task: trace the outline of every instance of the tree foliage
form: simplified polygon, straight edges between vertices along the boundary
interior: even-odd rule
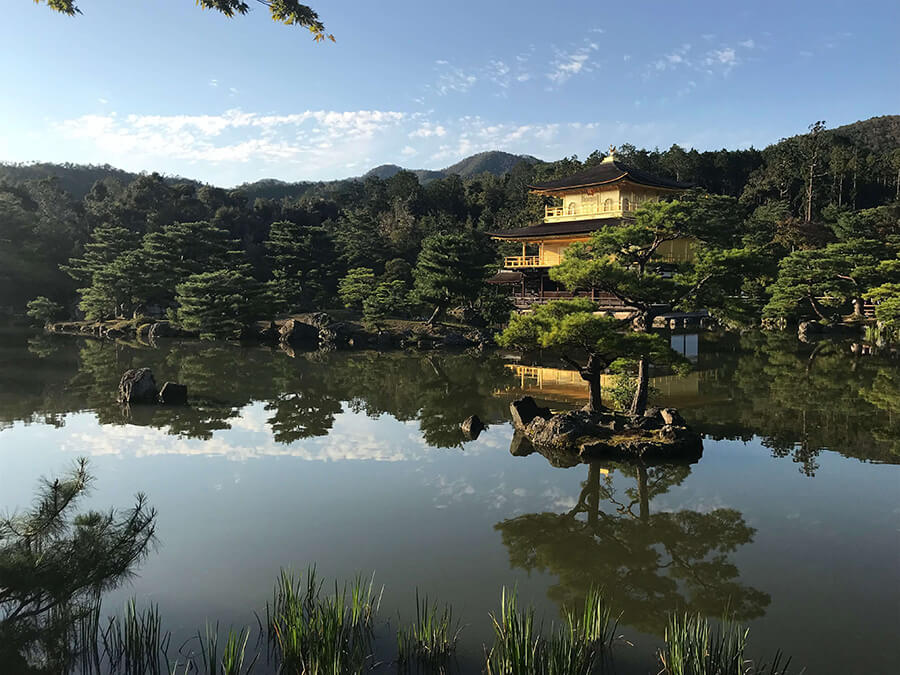
[[[268,290],[242,269],[224,269],[194,274],[177,286],[177,321],[186,330],[197,331],[202,338],[210,337],[239,338],[255,322],[267,316],[269,312]]]
[[[138,494],[131,509],[75,513],[79,503],[89,492],[93,480],[86,459],[80,459],[69,473],[54,479],[42,479],[33,505],[25,511],[0,519],[0,657],[6,667],[22,667],[42,649],[41,641],[55,634],[59,617],[77,619],[93,609],[100,595],[125,581],[148,552],[155,538],[156,511],[149,506],[144,495]]]
[[[413,273],[415,281],[415,292],[419,299],[435,308],[430,321],[436,321],[443,311],[455,303],[470,301],[477,297],[495,259],[495,255],[489,242],[473,233],[434,234],[424,241]]]
[[[269,9],[272,20],[288,25],[295,25],[307,28],[313,35],[315,41],[321,41],[327,39],[334,41],[333,34],[326,33],[324,25],[319,19],[317,14],[313,9],[294,0],[255,0],[260,4],[264,5]],[[196,0],[196,4],[202,8],[217,11],[230,18],[236,15],[246,15],[250,9],[250,5],[242,0]],[[38,4],[45,2],[53,10],[71,16],[82,13],[75,0],[33,0]]]

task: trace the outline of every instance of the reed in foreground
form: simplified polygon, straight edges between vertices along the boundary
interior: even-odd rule
[[[106,629],[100,633],[102,655],[106,662],[109,672],[124,675],[160,675],[169,671],[168,651],[170,633],[161,631],[161,618],[157,607],[153,604],[143,612],[137,612],[135,600],[132,598],[126,605],[124,615],[120,617],[110,617]]]
[[[416,595],[416,620],[411,626],[401,627],[398,631],[398,665],[402,671],[427,669],[431,672],[444,672],[456,647],[460,630],[459,622],[453,620],[452,609],[449,604],[440,605],[429,601],[427,597],[420,600],[417,588]]]
[[[322,597],[322,584],[316,578],[316,569],[311,567],[304,578],[283,570],[275,587],[272,605],[266,607],[269,643],[280,666],[280,672],[286,675],[338,674],[363,672],[375,658],[372,652],[373,622],[380,604],[381,594],[374,591],[374,577],[367,582],[360,577],[340,588],[335,581],[334,594]]]
[[[566,610],[564,625],[556,630],[552,625],[548,636],[543,636],[541,627],[535,627],[533,608],[518,610],[516,591],[509,592],[504,588],[501,595],[501,609],[499,617],[491,614],[495,635],[495,644],[487,655],[485,667],[488,675],[523,675],[527,674],[548,675],[585,675],[602,672],[608,663],[618,621],[614,619],[601,591],[595,588],[590,589],[581,614]]]
[[[771,663],[756,663],[746,658],[745,654],[748,641],[749,631],[725,617],[716,628],[712,627],[709,620],[698,614],[672,615],[669,619],[665,634],[665,646],[659,653],[663,675],[787,675],[791,658],[786,658],[778,651]]]

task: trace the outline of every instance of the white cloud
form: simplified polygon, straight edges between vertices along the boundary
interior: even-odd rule
[[[134,161],[186,160],[192,162],[227,163],[256,161],[267,162],[305,162],[321,168],[343,166],[364,151],[375,141],[406,121],[409,115],[401,112],[371,110],[349,111],[313,111],[284,115],[267,115],[234,109],[218,115],[128,115],[123,117],[113,113],[106,115],[87,115],[57,123],[56,130],[67,140],[85,141],[110,160],[127,164]]]
[[[720,50],[714,50],[707,56],[706,63],[707,65],[711,65],[717,63],[723,64],[729,66],[736,64],[736,54],[734,48],[725,48]]]
[[[528,81],[531,77],[530,73],[521,73],[515,77],[518,82],[524,82]]]
[[[478,78],[475,74],[465,72],[461,69],[449,65],[446,61],[437,63],[444,68],[438,77],[434,89],[437,94],[442,96],[452,93],[464,93],[469,91],[477,82]]]
[[[433,124],[429,122],[424,122],[421,126],[409,134],[409,138],[419,138],[442,137],[446,135],[446,128],[438,124]]]
[[[411,146],[407,145],[401,150],[401,154],[405,157],[410,157],[415,155],[419,152]]]
[[[589,72],[593,69],[589,60],[593,52],[597,51],[600,47],[595,43],[589,42],[583,46],[569,52],[559,52],[551,65],[553,69],[546,76],[557,86],[562,84],[572,77],[583,72]]]
[[[749,39],[739,43],[739,45],[745,48],[750,49],[751,49],[755,47],[755,42],[753,39]]]
[[[102,98],[102,97],[97,99],[98,103],[105,105],[109,102],[108,101],[106,98]]]
[[[209,87],[218,87],[219,83],[217,79],[210,79],[208,83]]]

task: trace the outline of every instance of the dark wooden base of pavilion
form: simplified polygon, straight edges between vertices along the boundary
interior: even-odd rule
[[[569,291],[549,278],[547,268],[533,268],[529,269],[515,270],[503,269],[487,282],[492,284],[507,288],[514,305],[518,310],[526,310],[537,304],[542,304],[557,299],[587,298],[597,303],[599,309],[623,311],[629,309],[622,301],[607,293],[593,290],[577,291]]]

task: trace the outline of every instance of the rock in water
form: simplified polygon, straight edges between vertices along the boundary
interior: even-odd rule
[[[664,424],[681,427],[686,426],[685,421],[677,410],[673,408],[664,408],[660,410],[660,415]]]
[[[477,415],[472,415],[465,420],[461,425],[461,429],[463,433],[468,440],[476,440],[480,434],[486,427]]]
[[[551,415],[549,408],[541,407],[537,405],[533,398],[529,396],[526,396],[510,403],[510,410],[513,424],[516,429],[523,429],[536,417],[541,417],[545,419],[550,419]]]
[[[290,319],[281,326],[279,333],[280,342],[296,346],[300,345],[313,346],[317,345],[319,338],[319,329],[314,326],[296,319]]]
[[[148,368],[126,370],[119,383],[117,400],[121,403],[128,404],[156,403],[158,394],[157,386],[152,371]]]
[[[160,404],[167,405],[187,405],[187,385],[166,381],[160,391],[158,399]]]

